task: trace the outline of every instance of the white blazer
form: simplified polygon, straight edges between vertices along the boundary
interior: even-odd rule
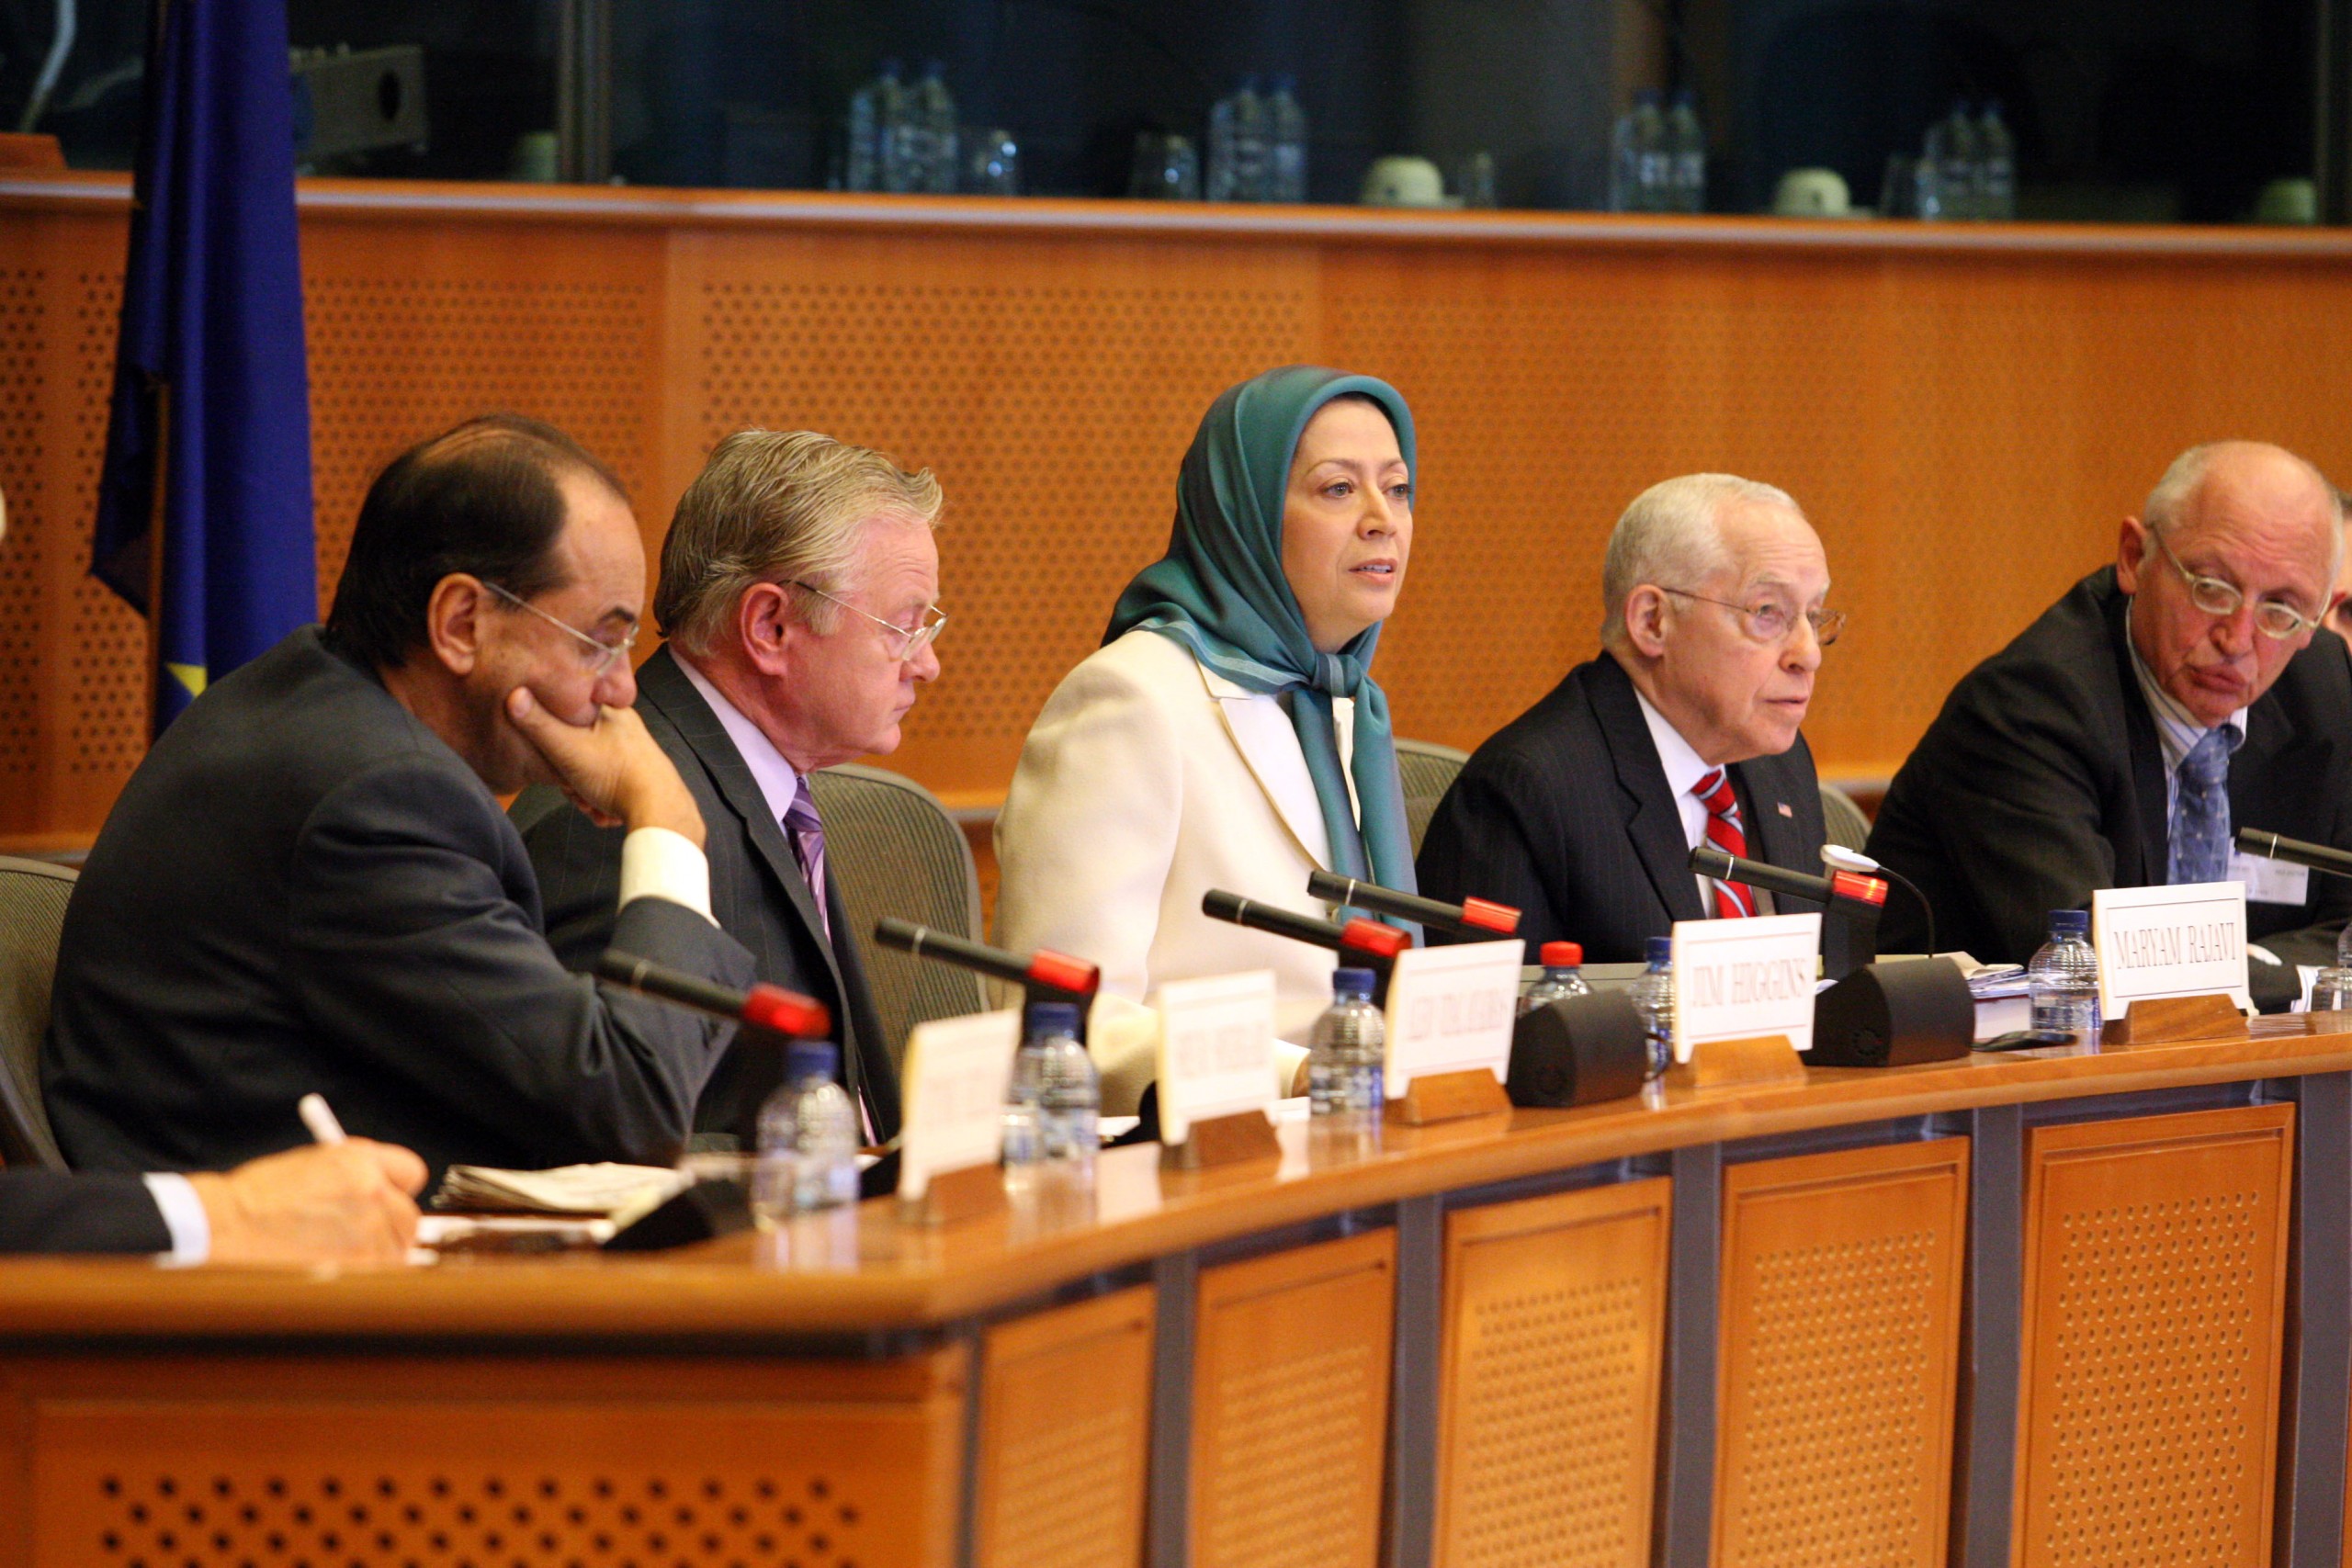
[[[1027,737],[994,837],[1001,876],[994,926],[998,944],[1017,951],[1048,947],[1100,964],[1103,994],[1141,1003],[1161,981],[1271,967],[1276,978],[1278,1032],[1301,1042],[1329,1000],[1333,953],[1207,918],[1199,911],[1203,894],[1215,887],[1320,919],[1332,911],[1306,892],[1309,871],[1329,866],[1329,835],[1295,728],[1278,698],[1244,690],[1200,664],[1181,643],[1140,628],[1095,651],[1059,683]],[[1129,1112],[1154,1073],[1150,1053],[1130,1035],[1094,1040],[1106,1113]],[[1353,701],[1334,702],[1334,719],[1343,766],[1352,758]],[[1288,1049],[1280,1066],[1285,1080],[1302,1054]]]

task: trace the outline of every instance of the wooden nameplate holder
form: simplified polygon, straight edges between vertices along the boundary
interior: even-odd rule
[[[1507,1092],[1492,1072],[1482,1067],[1460,1071],[1418,1076],[1412,1079],[1402,1097],[1388,1101],[1384,1114],[1388,1122],[1416,1126],[1510,1111],[1511,1107]]]
[[[2248,1039],[2248,1023],[2234,1001],[2222,993],[2188,997],[2141,999],[2132,1003],[2123,1018],[2106,1021],[2100,1034],[2101,1047],[2125,1047]]]
[[[1703,1043],[1694,1046],[1690,1061],[1672,1066],[1666,1077],[1676,1087],[1706,1089],[1734,1085],[1803,1081],[1806,1073],[1803,1061],[1787,1036],[1775,1034]]]
[[[1184,1144],[1162,1145],[1160,1162],[1164,1168],[1195,1170],[1256,1160],[1279,1160],[1281,1150],[1277,1134],[1262,1110],[1253,1110],[1190,1122]]]
[[[1005,1210],[1008,1203],[1001,1168],[993,1162],[932,1175],[922,1195],[914,1198],[899,1195],[899,1216],[908,1223],[934,1226],[956,1224]]]

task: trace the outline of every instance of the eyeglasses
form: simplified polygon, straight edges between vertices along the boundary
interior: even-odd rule
[[[524,600],[497,583],[482,579],[482,586],[513,606],[526,611],[556,626],[582,645],[581,656],[594,677],[601,678],[616,661],[630,654],[640,629],[634,625],[618,643],[609,643],[581,631]]]
[[[2222,579],[2192,573],[2172,550],[2160,533],[2152,527],[2148,534],[2188,586],[2191,603],[2199,612],[2218,617],[2234,616],[2245,600],[2242,589]],[[2317,618],[2306,615],[2283,601],[2267,598],[2255,605],[2254,619],[2257,629],[2275,640],[2287,640],[2320,625]]]
[[[1748,606],[1712,598],[1683,590],[1662,587],[1659,591],[1734,610],[1739,617],[1744,630],[1755,640],[1763,643],[1779,643],[1792,635],[1800,615],[1786,604],[1769,599]],[[1824,649],[1837,642],[1848,617],[1846,611],[1824,608],[1805,611],[1801,617],[1811,625],[1816,643]]]
[[[902,662],[911,660],[922,649],[936,642],[948,618],[934,604],[923,609],[924,624],[911,629],[874,615],[799,580],[787,580],[790,584],[869,620],[900,640],[897,659]]]

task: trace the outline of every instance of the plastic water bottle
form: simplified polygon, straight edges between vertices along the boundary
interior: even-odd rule
[[[2017,200],[2014,138],[2003,119],[2002,105],[1996,99],[1986,104],[1977,128],[1978,171],[1977,215],[1985,220],[2010,220],[2017,217]]]
[[[1687,89],[1676,92],[1666,119],[1665,133],[1668,161],[1666,209],[1676,212],[1697,213],[1705,210],[1706,152],[1704,130],[1696,111],[1694,94]]]
[[[1308,130],[1306,113],[1296,98],[1295,79],[1287,74],[1273,76],[1266,106],[1271,155],[1266,199],[1281,202],[1302,203],[1307,199],[1307,152]]]
[[[2314,977],[2309,1010],[2314,1012],[2352,1010],[2352,925],[2348,925],[2339,936],[2334,964],[2319,971]]]
[[[1591,990],[1579,973],[1584,954],[1580,944],[1573,942],[1549,942],[1541,945],[1539,954],[1544,973],[1520,1000],[1519,1012],[1524,1014],[1566,998],[1591,995]]]
[[[1662,211],[1671,166],[1660,96],[1654,88],[1637,93],[1631,107],[1619,118],[1612,138],[1611,208],[1618,211]]]
[[[1971,219],[1977,215],[1976,191],[1978,180],[1975,120],[1965,101],[1957,101],[1947,118],[1928,129],[1922,161],[1923,205],[1928,183],[1933,184],[1937,212],[1931,215],[1923,209],[1921,217],[1936,216],[1951,220]]]
[[[914,132],[909,188],[936,194],[954,194],[959,164],[957,116],[955,101],[944,80],[944,65],[936,60],[925,63],[923,75],[909,96],[907,118]]]
[[[856,91],[851,101],[848,119],[844,185],[851,191],[873,191],[884,189],[884,164],[888,152],[888,139],[898,120],[905,90],[900,80],[900,63],[895,59],[884,61],[876,77]]]
[[[1014,1060],[1004,1121],[1004,1160],[1007,1167],[1080,1166],[1090,1169],[1099,1149],[1099,1076],[1091,1056],[1076,1038],[1078,1010],[1071,1002],[1038,1002],[1028,1008],[1024,1039]]]
[[[1265,199],[1268,159],[1266,103],[1258,93],[1256,77],[1243,77],[1235,92],[1212,109],[1207,189],[1208,199],[1221,201],[1250,201]]]
[[[2098,955],[2087,939],[2089,918],[2086,911],[2075,909],[2052,910],[2049,919],[2050,940],[2032,956],[2027,970],[2032,1029],[2072,1032],[2081,1043],[2097,1044],[2101,1026]]]
[[[1670,936],[1647,938],[1645,951],[1647,969],[1632,983],[1627,994],[1643,1021],[1649,1049],[1649,1076],[1656,1078],[1671,1065],[1675,1008],[1672,986],[1672,942]]]
[[[795,1042],[787,1050],[786,1081],[763,1104],[758,1122],[759,1146],[753,1172],[752,1207],[762,1219],[774,1222],[794,1213],[811,1212],[854,1202],[859,1195],[857,1110],[834,1077],[839,1064],[838,1046],[825,1042]]]
[[[1333,1002],[1317,1019],[1311,1038],[1309,1060],[1310,1111],[1314,1117],[1351,1116],[1376,1122],[1384,1108],[1385,1019],[1371,1000],[1375,977],[1369,968],[1342,967],[1333,972]]]

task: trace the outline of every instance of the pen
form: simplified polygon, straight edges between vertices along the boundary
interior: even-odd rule
[[[336,1145],[346,1142],[345,1133],[322,1095],[312,1092],[301,1097],[298,1103],[298,1114],[316,1143],[322,1145]]]

